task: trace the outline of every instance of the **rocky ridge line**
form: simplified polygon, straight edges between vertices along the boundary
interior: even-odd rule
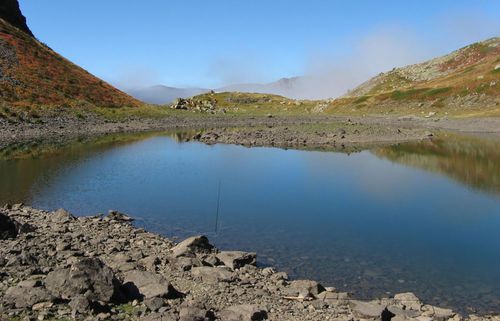
[[[33,36],[33,34],[29,28],[27,24],[26,19],[22,13],[20,9],[19,4],[17,0],[2,0],[0,3],[0,18],[3,19],[19,29],[31,36]]]

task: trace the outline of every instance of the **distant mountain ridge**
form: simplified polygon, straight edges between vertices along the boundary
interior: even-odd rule
[[[215,89],[216,92],[246,92],[263,93],[267,93],[284,96],[288,97],[293,95],[297,88],[296,88],[301,78],[302,77],[293,77],[289,78],[282,78],[274,82],[266,83],[262,84],[256,83],[247,83],[230,85]]]
[[[301,77],[293,77],[291,78],[283,78],[278,81],[264,84],[254,83],[246,83],[230,85],[218,88],[211,89],[201,88],[179,88],[160,85],[142,88],[125,89],[126,92],[136,98],[145,102],[153,104],[167,104],[172,102],[177,98],[187,98],[208,92],[212,90],[215,92],[234,92],[257,93],[261,93],[265,94],[270,93],[287,97],[292,97],[296,94],[297,84]]]
[[[440,105],[446,97],[461,97],[469,102],[473,100],[477,102],[486,99],[488,104],[494,104],[498,99],[500,83],[499,79],[500,63],[500,38],[496,37],[473,44],[457,50],[449,54],[420,63],[398,68],[382,73],[363,83],[343,96],[337,98],[339,104],[356,102],[355,107],[374,103],[394,101],[399,102],[403,99],[420,99],[424,101],[435,100],[435,104]],[[294,99],[309,99],[318,100],[327,99],[329,93],[327,80],[317,79],[312,76],[301,76],[299,77],[283,78],[274,82],[261,84],[257,83],[247,83],[230,85],[213,89],[216,92],[234,92],[272,94]],[[169,100],[176,95],[183,98],[189,95],[196,95],[196,92],[190,92],[180,88],[169,91]],[[146,101],[152,102],[147,96],[129,92],[137,97]],[[460,99],[456,99],[455,103],[460,105]]]
[[[204,93],[209,92],[211,89],[195,88],[182,88],[170,87],[161,85],[151,86],[152,87],[138,88],[125,90],[127,93],[136,98],[147,103],[154,104],[160,104],[158,105],[168,104],[172,102],[178,98],[187,98]]]
[[[26,20],[19,9],[18,0],[1,0],[0,7],[0,103],[9,105],[28,106],[86,106],[90,105],[104,107],[140,106],[142,103],[117,89],[64,58],[36,39],[26,24]]]

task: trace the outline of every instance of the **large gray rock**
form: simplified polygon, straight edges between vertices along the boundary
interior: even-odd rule
[[[210,244],[206,236],[201,235],[197,236],[190,237],[181,242],[171,249],[172,253],[174,257],[187,256],[195,256],[196,253],[209,253],[213,249],[213,245]]]
[[[47,290],[43,287],[29,287],[15,286],[17,287],[12,287],[7,290],[4,297],[4,301],[8,304],[16,307],[17,308],[30,308],[34,305],[38,303],[50,301],[52,300],[52,297]]]
[[[15,238],[18,234],[18,228],[15,221],[8,216],[2,213],[0,213],[0,240],[8,239],[11,238]]]
[[[289,286],[285,291],[286,295],[293,296],[304,298],[309,298],[307,297],[315,298],[322,292],[326,290],[322,285],[315,281],[309,280],[296,280],[291,282]]]
[[[202,266],[204,267],[194,267],[190,270],[193,277],[198,278],[207,283],[212,283],[212,284],[220,282],[231,282],[235,280],[235,274],[229,268],[220,266],[214,267]]]
[[[267,313],[266,309],[257,305],[235,305],[225,309],[220,312],[219,317],[221,321],[258,321],[267,319]]]
[[[238,269],[246,265],[256,265],[256,253],[251,253],[239,251],[223,251],[217,254],[217,258],[224,263],[224,264],[232,269]]]
[[[173,298],[178,297],[180,293],[161,275],[145,271],[133,270],[134,271],[129,271],[124,274],[124,281],[123,287],[128,298],[133,299],[147,299],[155,297]]]
[[[48,274],[45,283],[47,288],[52,295],[61,299],[69,300],[79,296],[85,296],[88,300],[92,301],[111,302],[118,294],[118,283],[111,269],[103,264],[99,259],[93,258],[84,258],[71,266],[70,268],[57,270]]]
[[[402,305],[405,309],[416,310],[420,310],[422,306],[421,302],[416,295],[410,292],[406,292],[408,293],[401,293],[394,295],[394,300]]]

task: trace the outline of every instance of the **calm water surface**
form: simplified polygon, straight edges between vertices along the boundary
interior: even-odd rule
[[[500,312],[500,143],[492,141],[454,137],[428,142],[399,145],[351,154],[218,145],[210,146],[194,142],[180,143],[173,134],[138,138],[130,142],[81,144],[39,157],[16,160],[0,160],[0,203],[22,201],[33,206],[48,209],[63,207],[79,215],[90,214],[116,209],[139,217],[137,224],[166,235],[183,237],[204,233],[220,248],[257,251],[260,265],[271,265],[288,272],[294,277],[316,279],[327,285],[350,291],[361,299],[411,290],[427,302],[448,306],[464,311],[469,307],[485,312],[490,311]],[[221,204],[219,218],[215,216],[218,184],[221,183]]]

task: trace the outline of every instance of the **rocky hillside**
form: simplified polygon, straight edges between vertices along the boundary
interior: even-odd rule
[[[464,47],[447,55],[430,60],[422,63],[394,69],[386,73],[382,73],[362,84],[337,101],[340,105],[348,103],[353,107],[358,107],[378,105],[401,105],[414,102],[420,107],[424,106],[437,108],[448,107],[465,108],[469,107],[498,108],[500,89],[500,38],[496,37]]]
[[[26,24],[26,20],[19,10],[17,0],[2,0],[0,7],[0,103],[4,106],[95,106],[106,107],[139,106],[140,102],[99,79],[67,60],[33,37],[31,32]]]

